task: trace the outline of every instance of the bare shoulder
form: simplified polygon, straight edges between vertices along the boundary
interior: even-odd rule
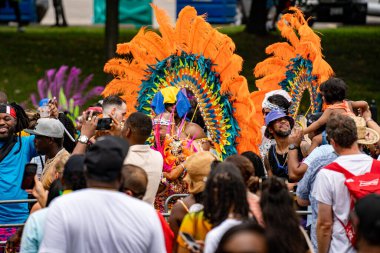
[[[199,125],[195,123],[190,122],[186,124],[186,128],[185,130],[186,134],[192,136],[190,137],[195,137],[197,139],[201,138],[205,138],[207,137],[203,130]]]

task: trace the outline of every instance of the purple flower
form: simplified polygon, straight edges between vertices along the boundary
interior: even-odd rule
[[[74,110],[74,108],[70,108],[70,103],[76,106],[82,106],[91,98],[99,96],[103,91],[105,87],[97,86],[89,90],[89,85],[93,78],[93,73],[85,78],[81,83],[80,79],[81,69],[74,67],[69,68],[68,66],[63,65],[58,70],[52,69],[47,70],[44,77],[37,82],[37,86],[39,98],[38,99],[36,94],[31,94],[30,99],[35,107],[38,107],[38,103],[40,99],[51,96],[57,98],[60,109],[67,110]]]

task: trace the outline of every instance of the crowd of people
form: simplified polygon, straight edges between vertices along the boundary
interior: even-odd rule
[[[0,252],[127,252],[258,252],[262,253],[349,252],[380,252],[380,199],[379,192],[380,164],[377,160],[380,128],[372,118],[366,101],[348,101],[346,97],[346,84],[339,78],[331,78],[320,86],[325,105],[324,112],[307,115],[304,123],[300,117],[297,122],[288,114],[291,102],[286,92],[281,90],[268,93],[263,102],[265,125],[259,154],[249,151],[222,159],[216,152],[201,120],[191,120],[182,116],[193,109],[180,90],[162,90],[160,103],[151,102],[156,114],[153,118],[139,111],[127,115],[128,104],[119,96],[113,95],[86,109],[74,126],[53,98],[48,99],[48,113],[44,118],[42,111],[25,110],[16,103],[9,103],[5,93],[0,93],[0,200],[37,199],[35,203],[0,204],[0,224],[7,225],[0,228],[0,241],[8,243]],[[35,166],[32,188],[25,187],[30,164]],[[169,205],[169,211],[166,201],[171,194],[187,194]],[[308,210],[312,212],[308,217],[297,214]]]

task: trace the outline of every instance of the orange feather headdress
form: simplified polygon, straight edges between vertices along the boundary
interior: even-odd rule
[[[256,112],[248,87],[246,79],[238,74],[242,68],[243,59],[234,53],[236,44],[226,35],[221,33],[205,21],[205,16],[198,16],[196,10],[192,7],[187,6],[180,12],[175,27],[171,24],[168,16],[163,10],[152,4],[158,22],[161,35],[143,28],[138,33],[130,42],[117,45],[117,53],[121,57],[112,59],[105,64],[104,71],[112,74],[116,77],[105,88],[103,95],[120,94],[128,103],[128,114],[136,110],[152,115],[152,110],[150,104],[155,93],[168,86],[174,86],[190,90],[197,99],[199,109],[205,122],[208,133],[221,156],[225,157],[234,153],[250,150],[257,151],[257,144],[260,137],[259,125],[253,120],[253,116]]]
[[[283,89],[287,91],[292,99],[292,105],[290,109],[290,113],[293,117],[297,116],[303,94],[306,90],[309,92],[311,104],[310,107],[312,113],[321,110],[322,101],[319,92],[319,85],[328,79],[333,75],[333,71],[329,64],[325,61],[322,54],[321,41],[320,37],[312,30],[305,19],[303,14],[298,8],[292,7],[289,12],[283,15],[277,24],[282,36],[289,42],[280,42],[272,44],[266,48],[266,54],[272,55],[255,66],[254,73],[255,77],[260,78],[256,81],[256,85],[259,91],[251,93],[251,97],[255,104],[257,114],[257,118],[262,118],[261,108],[261,104],[266,93],[273,90]]]

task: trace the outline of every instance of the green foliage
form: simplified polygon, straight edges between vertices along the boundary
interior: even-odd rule
[[[62,65],[76,66],[82,69],[84,77],[94,72],[94,77],[91,86],[104,85],[111,79],[103,71],[103,67],[106,61],[104,57],[104,27],[82,27],[56,28],[32,26],[26,28],[26,33],[17,33],[15,27],[0,27],[0,90],[5,90],[11,100],[22,101],[26,100],[32,92],[36,92],[36,82],[44,73],[45,69],[57,68]],[[333,68],[337,77],[343,78],[349,86],[349,98],[356,100],[368,100],[375,99],[380,106],[380,90],[379,86],[380,75],[378,59],[380,52],[380,27],[368,27],[345,27],[337,29],[331,29],[321,30],[324,53],[327,60]],[[244,58],[243,74],[248,80],[251,90],[254,90],[254,79],[252,71],[256,64],[266,58],[265,49],[268,45],[281,40],[278,33],[272,33],[264,37],[259,37],[243,32],[243,27],[228,26],[221,29],[235,41],[238,54]],[[122,28],[119,42],[127,42],[136,34],[137,30]]]

